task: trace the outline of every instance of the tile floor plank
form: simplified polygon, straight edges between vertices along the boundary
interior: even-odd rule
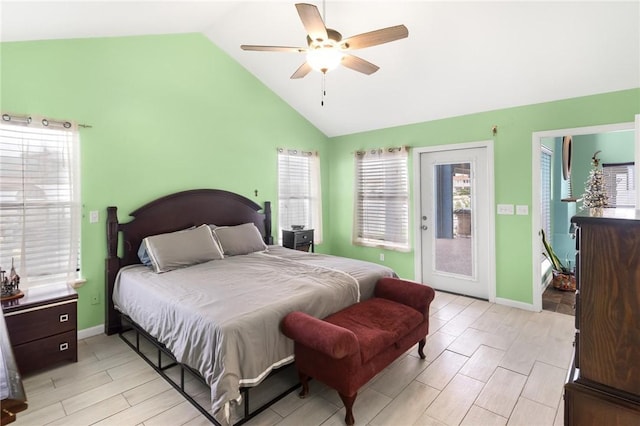
[[[561,397],[566,377],[566,370],[540,362],[536,362],[529,376],[522,392],[522,396],[536,402],[546,405],[555,409],[558,404],[558,399]]]
[[[499,367],[496,370],[485,386],[475,402],[479,407],[483,408],[507,418],[509,417],[517,401],[526,382],[527,376]]]
[[[110,417],[130,407],[125,398],[120,394],[105,399],[83,409],[77,411],[63,418],[48,424],[48,426],[89,425]]]
[[[438,395],[438,390],[416,381],[414,381],[408,386],[391,402],[376,416],[371,420],[370,425],[381,426],[387,426],[408,425],[412,424],[423,414],[426,409]]]
[[[427,409],[425,414],[448,425],[459,425],[473,404],[478,395],[482,390],[484,383],[466,376],[458,374],[450,382]]]
[[[555,413],[554,409],[527,399],[520,397],[507,424],[509,426],[552,426],[554,421]]]
[[[444,389],[450,381],[458,372],[461,367],[467,362],[469,358],[451,351],[446,350],[417,377],[416,380],[439,390]]]

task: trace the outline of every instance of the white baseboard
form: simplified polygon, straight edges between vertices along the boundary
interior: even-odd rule
[[[495,301],[496,304],[504,305],[506,306],[518,308],[524,310],[533,311],[535,312],[536,310],[532,304],[501,298],[496,298]]]
[[[104,333],[104,324],[100,325],[80,330],[79,329],[77,334],[78,340],[80,340],[98,335]]]

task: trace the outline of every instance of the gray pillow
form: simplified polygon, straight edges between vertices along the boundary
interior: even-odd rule
[[[264,242],[259,230],[253,223],[245,223],[245,224],[234,226],[217,226],[213,232],[221,246],[225,255],[241,255],[256,252],[267,251],[267,246]]]
[[[142,243],[145,247],[152,266],[156,273],[166,272],[175,269],[209,261],[223,259],[223,255],[219,246],[216,242],[208,225],[202,225],[196,228],[164,234],[161,234],[145,238]]]

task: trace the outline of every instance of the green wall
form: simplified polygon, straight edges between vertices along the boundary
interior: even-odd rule
[[[351,189],[353,181],[353,152],[359,149],[403,145],[423,147],[494,139],[495,183],[495,203],[532,205],[532,132],[634,121],[634,115],[640,112],[640,88],[604,94],[506,109],[332,138],[330,174],[333,185],[329,198],[332,208],[330,213],[332,250],[333,254],[378,262],[380,252],[385,252],[385,264],[392,266],[401,277],[414,278],[414,253],[393,252],[351,245],[353,198]],[[531,216],[496,215],[496,297],[532,304],[532,231]],[[497,136],[492,136],[491,129],[494,124],[498,126]],[[416,222],[411,218],[411,231]]]
[[[198,188],[219,188],[239,193],[259,203],[277,198],[277,146],[321,151],[321,159],[328,157],[326,137],[243,68],[201,34],[7,43],[1,44],[0,106],[3,112],[40,115],[90,124],[93,128],[81,130],[81,176],[83,209],[82,236],[82,272],[88,281],[79,291],[79,330],[104,323],[104,260],[106,255],[105,218],[107,206],[118,205],[120,221],[128,221],[127,213],[155,198],[175,191]],[[100,223],[89,225],[88,214],[92,210],[100,211]],[[323,161],[323,188],[329,188],[328,161]],[[99,295],[100,305],[90,305],[91,295]],[[325,205],[325,228],[330,229],[327,203]],[[318,251],[328,250],[325,243]]]
[[[105,208],[117,204],[122,222],[127,220],[126,214],[150,200],[175,191],[201,187],[218,188],[238,192],[260,203],[266,200],[276,201],[277,189],[276,147],[280,146],[321,151],[322,169],[324,243],[318,251],[379,262],[380,249],[351,246],[352,215],[353,151],[362,148],[405,145],[417,147],[492,139],[491,126],[499,125],[495,141],[495,202],[531,205],[531,134],[535,131],[632,121],[640,109],[640,89],[469,115],[329,139],[201,34],[7,43],[1,43],[0,108],[5,112],[40,115],[90,124],[93,128],[81,130],[83,219],[82,228],[82,271],[88,282],[79,291],[79,329],[103,324],[104,302]],[[531,216],[496,216],[497,296],[531,304]],[[385,263],[404,277],[413,277],[413,253],[385,252]],[[101,214],[99,224],[88,224],[88,211],[97,209]],[[98,293],[100,305],[90,305],[90,298]]]

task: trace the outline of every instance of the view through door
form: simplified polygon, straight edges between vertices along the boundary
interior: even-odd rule
[[[487,152],[485,147],[420,153],[420,185],[421,213],[419,218],[421,227],[422,281],[437,289],[489,300],[489,249],[489,210]]]

